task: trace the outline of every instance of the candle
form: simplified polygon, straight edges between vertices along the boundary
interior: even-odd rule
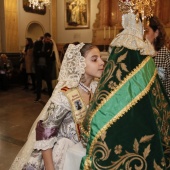
[[[114,26],[114,39],[116,35],[116,26]]]
[[[106,37],[105,30],[105,26],[104,29],[104,40]]]
[[[109,27],[109,40],[110,38],[110,25]]]

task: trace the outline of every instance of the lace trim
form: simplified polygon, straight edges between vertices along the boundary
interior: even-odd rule
[[[134,50],[139,50],[140,52],[140,54],[145,55],[149,55],[153,56],[155,53],[155,51],[153,47],[149,42],[148,40],[145,41],[139,37],[135,35],[128,33],[129,34],[123,33],[119,33],[121,34],[118,34],[116,38],[112,41],[110,45],[111,45],[111,47],[115,46],[119,47],[123,46],[129,49]]]
[[[90,89],[92,90],[92,93],[94,93],[97,87],[98,83],[98,81],[92,81],[90,85]]]
[[[129,49],[134,50],[139,50],[142,55],[149,55],[153,56],[155,53],[155,51],[153,47],[148,40],[144,41],[143,38],[143,27],[141,22],[136,22],[136,18],[135,14],[131,13],[127,14],[124,14],[122,17],[122,25],[124,29],[121,33],[117,35],[115,39],[114,38],[110,45],[111,47],[115,46],[119,47],[123,46]]]
[[[63,82],[68,88],[77,87],[79,83],[81,76],[85,73],[85,69],[86,65],[85,62],[85,58],[82,56],[81,55],[80,51],[81,49],[84,45],[84,43],[80,43],[80,44],[75,46],[74,44],[70,44],[65,54],[64,59],[63,59],[61,68],[59,76],[59,82]]]
[[[47,140],[44,140],[36,141],[34,147],[34,149],[41,150],[46,150],[52,148],[53,148],[54,145],[57,141],[58,140],[57,137],[54,137]]]

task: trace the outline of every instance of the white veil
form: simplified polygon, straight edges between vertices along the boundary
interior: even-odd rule
[[[38,121],[40,120],[44,120],[47,116],[47,110],[49,106],[52,99],[53,98],[55,98],[56,94],[60,92],[61,88],[66,86],[70,88],[79,86],[78,85],[81,77],[85,72],[85,68],[86,66],[85,62],[85,58],[81,56],[80,50],[84,45],[84,43],[81,43],[77,45],[71,44],[69,45],[64,57],[61,67],[58,80],[60,80],[59,81],[56,86],[51,97],[43,109],[40,114],[35,121],[29,133],[28,138],[25,144],[19,152],[15,159],[10,168],[10,170],[21,170],[23,167],[25,163],[27,163],[32,152],[33,151],[34,143],[36,140],[36,134],[35,129]]]
[[[52,39],[51,39],[53,43],[53,51],[55,55],[55,61],[56,75],[56,80],[53,80],[52,83],[53,87],[55,87],[57,83],[58,75],[59,77],[59,72],[61,65],[60,59],[57,47],[55,41]]]
[[[136,19],[136,15],[133,13],[122,14],[122,26],[124,30],[116,36],[113,40],[110,45],[111,47],[115,46],[119,47],[123,46],[129,49],[135,50],[139,50],[142,55],[151,55],[151,56],[155,54],[155,51],[153,47],[149,41],[148,40],[144,41],[143,36],[144,32],[143,29],[144,29],[141,21],[139,20],[137,23]]]

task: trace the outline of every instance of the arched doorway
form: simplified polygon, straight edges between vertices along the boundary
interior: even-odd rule
[[[43,27],[40,23],[36,22],[31,22],[28,26],[26,32],[26,37],[29,37],[33,39],[33,41],[35,41],[41,37],[39,36],[43,36],[44,32],[44,28]]]

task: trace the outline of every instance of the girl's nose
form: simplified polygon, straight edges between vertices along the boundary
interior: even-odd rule
[[[100,64],[103,65],[104,65],[104,61],[100,58]]]

